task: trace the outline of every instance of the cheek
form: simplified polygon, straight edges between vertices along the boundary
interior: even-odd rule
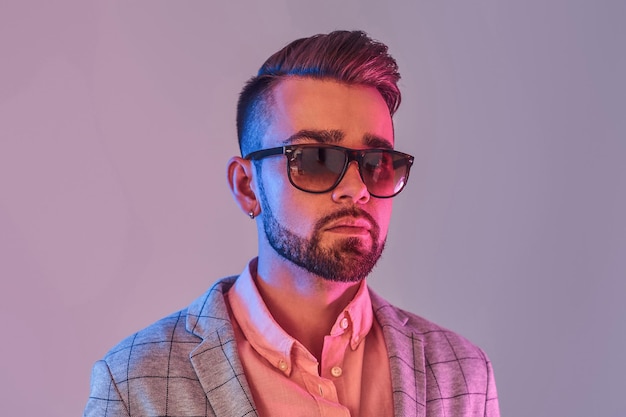
[[[377,207],[376,216],[378,222],[380,227],[382,236],[386,236],[388,230],[391,217],[393,204],[391,199],[389,199],[380,201],[379,207]]]
[[[268,164],[262,168],[262,178],[266,200],[264,204],[268,205],[277,221],[288,229],[297,234],[303,236],[307,234],[306,228],[308,212],[310,205],[304,200],[301,192],[293,187],[288,179],[284,165],[272,161],[272,164]]]
[[[276,157],[277,158],[270,158],[261,162],[261,166],[257,168],[257,187],[260,194],[260,198],[265,199],[265,203],[269,205],[274,213],[274,214],[278,214],[278,209],[280,208],[280,204],[276,204],[283,192],[289,184],[289,181],[286,175],[285,169],[280,158]]]

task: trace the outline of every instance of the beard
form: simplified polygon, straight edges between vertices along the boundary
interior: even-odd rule
[[[379,241],[380,233],[380,228],[371,215],[360,208],[355,207],[345,208],[319,219],[315,224],[311,238],[305,238],[297,235],[282,225],[275,217],[268,203],[262,181],[259,181],[259,190],[265,235],[270,245],[281,257],[326,280],[337,282],[357,282],[363,280],[373,269],[383,252],[385,240]],[[372,245],[367,245],[360,237],[348,237],[339,239],[328,247],[320,247],[323,226],[342,217],[366,218],[371,225],[370,236]]]

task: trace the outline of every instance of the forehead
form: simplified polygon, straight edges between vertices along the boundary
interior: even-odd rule
[[[280,146],[287,138],[300,131],[333,130],[343,132],[341,141],[344,146],[364,147],[371,136],[380,138],[393,147],[393,126],[387,105],[380,93],[374,87],[359,85],[351,85],[335,81],[296,77],[292,77],[282,81],[274,87],[269,103],[271,120],[264,138],[264,146]]]

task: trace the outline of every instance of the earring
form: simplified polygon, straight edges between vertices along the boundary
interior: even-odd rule
[[[250,218],[250,219],[254,219],[255,217],[255,215],[254,211],[251,210],[248,214]]]

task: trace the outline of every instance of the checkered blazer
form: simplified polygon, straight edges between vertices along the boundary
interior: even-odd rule
[[[94,365],[91,383],[91,393],[84,413],[85,417],[141,416],[204,417],[212,416],[229,417],[258,416],[237,350],[235,337],[223,296],[237,277],[230,277],[218,281],[210,290],[184,310],[165,318],[122,341]],[[460,336],[413,314],[398,309],[370,291],[375,315],[382,328],[388,352],[391,374],[395,416],[445,416],[449,417],[472,416],[499,416],[498,400],[491,365],[484,352]]]

